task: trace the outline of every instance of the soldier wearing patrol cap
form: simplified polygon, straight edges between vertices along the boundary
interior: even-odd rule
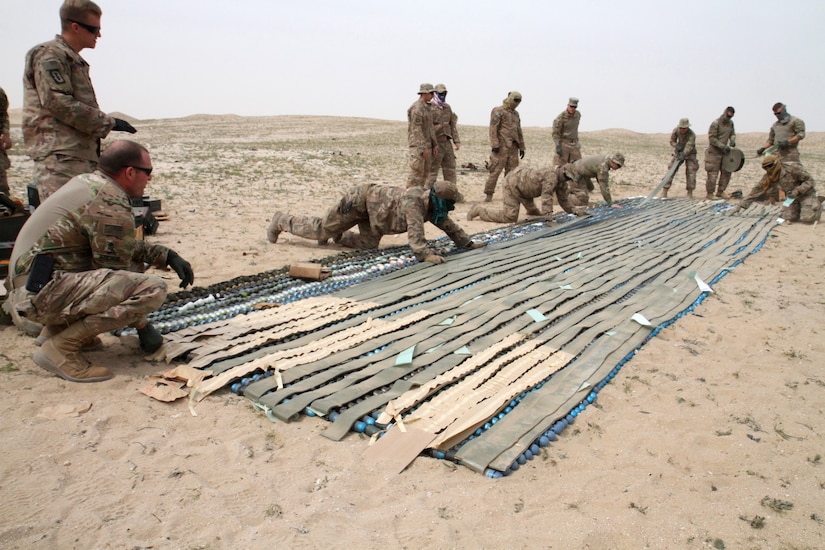
[[[486,243],[472,241],[467,235],[449,216],[449,211],[453,210],[458,191],[454,183],[445,181],[437,181],[431,190],[418,187],[403,188],[384,184],[364,184],[350,188],[336,204],[329,208],[323,217],[292,215],[280,212],[274,213],[267,232],[269,242],[276,243],[281,233],[286,232],[324,244],[331,238],[337,244],[354,249],[368,249],[377,248],[383,235],[407,233],[410,247],[418,260],[433,263],[443,263],[444,259],[427,246],[424,230],[424,222],[430,222],[446,233],[459,248],[473,249],[483,247]],[[349,230],[356,226],[360,229],[357,233]]]
[[[92,172],[98,163],[100,152],[100,140],[113,131],[137,132],[129,122],[109,116],[100,110],[89,75],[89,65],[78,53],[86,48],[94,48],[100,35],[102,9],[91,0],[66,0],[60,8],[61,32],[54,40],[35,46],[26,55],[24,74],[24,101],[22,123],[24,141],[28,154],[34,162],[34,179],[41,201],[54,192],[75,175]]]
[[[433,157],[437,152],[437,143],[433,126],[433,117],[428,105],[433,98],[435,90],[432,84],[424,83],[419,86],[418,98],[407,111],[408,123],[408,138],[410,170],[407,181],[407,187],[424,187],[431,171]]]
[[[556,117],[553,123],[553,127],[552,136],[555,143],[555,153],[553,162],[554,166],[558,166],[574,162],[582,158],[578,134],[578,131],[581,115],[578,109],[579,99],[570,96],[566,109]]]
[[[520,121],[520,116],[516,110],[522,100],[522,95],[516,91],[511,91],[499,106],[492,109],[489,127],[491,146],[491,155],[489,165],[489,175],[484,188],[485,202],[491,202],[499,176],[504,170],[505,176],[519,165],[519,159],[525,156],[525,144]]]
[[[673,149],[673,153],[668,167],[668,171],[672,168],[675,163],[681,160],[685,163],[687,198],[693,198],[693,192],[696,186],[696,176],[698,171],[699,165],[697,158],[695,142],[695,134],[690,128],[690,123],[688,118],[682,118],[672,132],[670,138],[670,145]],[[661,195],[663,198],[667,198],[675,173],[664,183]]]
[[[718,198],[726,199],[730,197],[725,191],[731,179],[731,172],[725,169],[722,162],[723,156],[735,148],[735,128],[732,119],[736,111],[732,106],[728,106],[720,117],[711,123],[708,133],[709,145],[705,150],[705,168],[707,172],[706,193],[706,199],[713,200]]]

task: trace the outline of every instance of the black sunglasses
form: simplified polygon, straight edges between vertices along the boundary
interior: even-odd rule
[[[100,31],[101,27],[99,26],[94,26],[83,23],[79,21],[73,20],[68,20],[72,23],[74,23],[83,28],[93,35],[97,35]]]
[[[144,173],[148,176],[152,175],[153,167],[145,168],[147,167],[133,166],[129,166],[136,170],[138,170]]]

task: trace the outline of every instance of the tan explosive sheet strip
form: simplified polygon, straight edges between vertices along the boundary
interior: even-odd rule
[[[294,307],[303,316],[291,318],[290,306],[247,315],[242,325],[204,339],[206,330],[185,335],[182,344],[206,341],[209,347],[194,356],[198,364],[223,373],[203,382],[210,391],[258,369],[278,369],[282,376],[266,378],[247,386],[244,395],[283,420],[294,419],[308,408],[322,415],[337,413],[324,435],[340,440],[362,416],[388,407],[378,423],[400,422],[426,434],[423,445],[447,451],[464,465],[481,472],[490,467],[504,471],[542,433],[583,399],[596,384],[649,337],[651,329],[631,320],[634,313],[642,313],[655,326],[673,318],[703,296],[695,278],[708,283],[749,255],[764,241],[779,210],[772,207],[746,217],[721,216],[710,203],[682,200],[656,201],[612,218],[536,232],[522,238],[451,256],[446,264],[435,266],[421,264],[338,292],[329,298],[348,304],[333,323],[321,310],[332,307],[323,300]],[[394,437],[378,439],[370,455],[390,454],[404,436],[392,430]],[[518,397],[518,405],[490,428],[467,442],[466,438]],[[256,316],[269,314],[271,319],[259,323]]]

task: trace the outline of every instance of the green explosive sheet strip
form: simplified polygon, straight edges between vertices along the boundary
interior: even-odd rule
[[[618,209],[601,218],[582,220],[454,256],[442,265],[420,264],[330,295],[341,305],[319,302],[324,314],[312,314],[313,305],[302,304],[300,314],[290,315],[290,304],[257,326],[254,313],[246,316],[243,329],[233,329],[231,341],[221,341],[223,332],[213,329],[207,342],[209,352],[197,356],[198,365],[224,377],[220,383],[239,378],[232,373],[254,369],[274,370],[278,373],[247,386],[242,393],[273,417],[290,422],[308,410],[334,419],[323,434],[334,440],[342,439],[362,417],[384,410],[377,425],[408,426],[425,433],[426,448],[439,450],[475,471],[506,470],[541,434],[578,404],[617,366],[649,338],[653,329],[682,315],[706,295],[707,287],[760,248],[776,221],[778,208],[769,207],[745,216],[725,216],[717,203],[684,200],[656,201],[638,207]],[[488,422],[518,397],[518,404],[492,426]]]

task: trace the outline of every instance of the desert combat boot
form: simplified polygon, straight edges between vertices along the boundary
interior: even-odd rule
[[[289,216],[277,211],[273,214],[271,222],[268,228],[267,235],[269,242],[273,243],[277,243],[281,231],[289,231],[288,222]],[[286,226],[282,225],[286,222]]]
[[[109,369],[91,364],[79,351],[84,341],[96,336],[88,327],[85,322],[81,320],[71,325],[59,333],[46,340],[34,354],[33,361],[42,368],[60,377],[73,382],[95,382],[107,380],[113,376]]]

